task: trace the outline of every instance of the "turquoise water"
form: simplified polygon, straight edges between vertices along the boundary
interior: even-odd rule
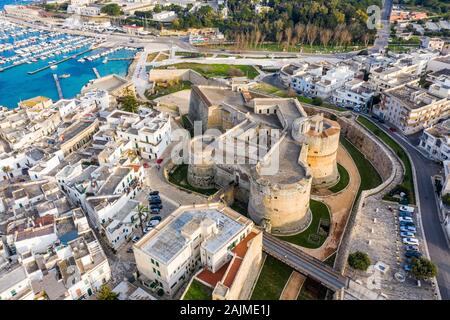
[[[31,64],[24,64],[2,72],[0,72],[0,104],[9,108],[15,108],[20,100],[31,98],[40,95],[46,96],[56,101],[59,99],[53,75],[54,72],[59,75],[64,74],[70,74],[70,78],[60,79],[61,86],[64,98],[73,98],[79,93],[81,88],[90,80],[96,78],[92,69],[94,66],[102,77],[114,73],[122,76],[126,75],[131,60],[110,61],[104,65],[100,59],[90,62],[81,63],[77,61],[80,57],[94,54],[91,52],[59,64],[56,70],[47,69],[33,75],[28,75],[27,72],[35,70],[48,65],[49,59]],[[132,51],[120,50],[108,56],[109,58],[116,57],[131,57],[136,53]],[[58,61],[63,59],[63,55],[50,58]],[[78,51],[64,55],[70,56]],[[77,52],[82,52],[86,49],[81,49]]]
[[[71,74],[69,78],[60,79],[60,82],[64,98],[72,98],[79,94],[81,88],[90,80],[96,78],[92,68],[96,68],[101,76],[105,76],[114,73],[124,77],[127,73],[131,60],[127,60],[109,61],[105,64],[102,63],[103,58],[83,63],[76,61],[84,56],[95,54],[95,50],[59,64],[57,68],[53,70],[49,68],[45,70],[32,75],[26,73],[48,65],[49,60],[61,61],[66,56],[71,56],[77,53],[85,51],[89,47],[85,47],[77,50],[52,57],[46,60],[36,62],[31,64],[23,64],[4,71],[0,73],[0,106],[5,106],[9,108],[15,108],[20,101],[40,95],[46,96],[56,101],[59,99],[53,75]],[[120,50],[108,55],[108,58],[132,58],[136,51]],[[19,1],[4,0],[0,0],[0,10],[7,4],[19,4]],[[7,57],[14,53],[2,52],[0,55]]]

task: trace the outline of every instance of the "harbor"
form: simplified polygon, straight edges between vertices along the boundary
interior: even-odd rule
[[[0,106],[11,108],[16,107],[19,101],[38,95],[44,95],[56,100],[62,98],[72,98],[77,96],[83,86],[92,79],[115,73],[121,76],[126,76],[130,65],[136,53],[136,48],[128,47],[116,42],[106,42],[104,38],[65,34],[61,32],[46,31],[17,25],[0,17]]]

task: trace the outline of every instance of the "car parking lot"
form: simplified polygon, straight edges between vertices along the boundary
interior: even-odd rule
[[[366,288],[376,292],[388,299],[434,299],[434,289],[429,282],[422,282],[419,288],[416,280],[408,274],[409,258],[405,256],[407,241],[416,247],[417,251],[424,253],[422,234],[417,218],[413,212],[410,217],[399,212],[399,205],[383,201],[376,197],[366,198],[366,202],[362,211],[357,217],[350,244],[350,252],[360,251],[365,252],[369,255],[373,266],[369,267],[367,272],[354,271],[347,267],[346,272]],[[403,240],[403,238],[409,238],[417,239],[418,245],[412,243],[416,241]],[[411,232],[403,237],[400,232]],[[412,227],[416,229],[414,233]],[[402,231],[400,226],[404,227]]]

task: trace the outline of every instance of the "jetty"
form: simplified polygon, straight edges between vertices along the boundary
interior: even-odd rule
[[[58,74],[53,74],[53,77],[57,88],[59,99],[63,99],[63,95],[62,90],[59,79],[57,75]]]
[[[123,61],[132,60],[135,58],[131,57],[125,57],[123,58],[108,58],[109,61]]]
[[[53,63],[43,67],[36,70],[27,72],[30,75],[32,75],[47,69],[54,65],[57,65],[69,60],[73,58],[74,59],[78,56],[84,54],[93,50],[93,48],[91,48],[79,53],[63,59],[59,61],[57,61]]]
[[[94,73],[97,78],[97,79],[101,78],[101,77],[98,71],[94,66],[92,69]]]

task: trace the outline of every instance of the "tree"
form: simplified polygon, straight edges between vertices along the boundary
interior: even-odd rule
[[[323,46],[326,47],[331,39],[333,34],[332,30],[328,29],[325,29],[320,32],[320,40]]]
[[[136,113],[138,112],[138,102],[136,98],[132,95],[129,95],[125,96],[120,99],[122,110],[129,112]]]
[[[144,224],[145,218],[149,212],[148,207],[147,207],[143,205],[139,204],[137,208],[139,220],[140,226],[143,233],[144,231]]]
[[[106,14],[110,16],[118,16],[122,14],[122,13],[121,9],[119,5],[115,3],[111,3],[113,4],[108,4],[104,6],[101,8],[101,12]]]
[[[111,290],[111,289],[108,285],[104,284],[105,285],[102,285],[98,293],[97,294],[97,299],[100,300],[118,300],[118,297],[119,295]]]
[[[411,264],[411,272],[416,279],[423,280],[435,277],[437,273],[437,266],[429,260],[423,257],[422,257],[418,259],[414,258]]]
[[[321,106],[323,102],[321,98],[319,97],[314,97],[312,100],[312,104],[317,106]]]
[[[10,173],[12,172],[12,168],[11,167],[6,165],[7,166],[3,166],[2,169],[2,170],[6,175],[9,181],[11,181],[11,178]]]
[[[316,39],[318,34],[318,27],[310,23],[306,26],[306,34],[308,42],[310,44],[311,48]]]
[[[351,253],[348,257],[348,263],[353,269],[365,271],[367,270],[371,263],[371,261],[369,257],[366,253],[359,251],[355,251],[357,252]]]

